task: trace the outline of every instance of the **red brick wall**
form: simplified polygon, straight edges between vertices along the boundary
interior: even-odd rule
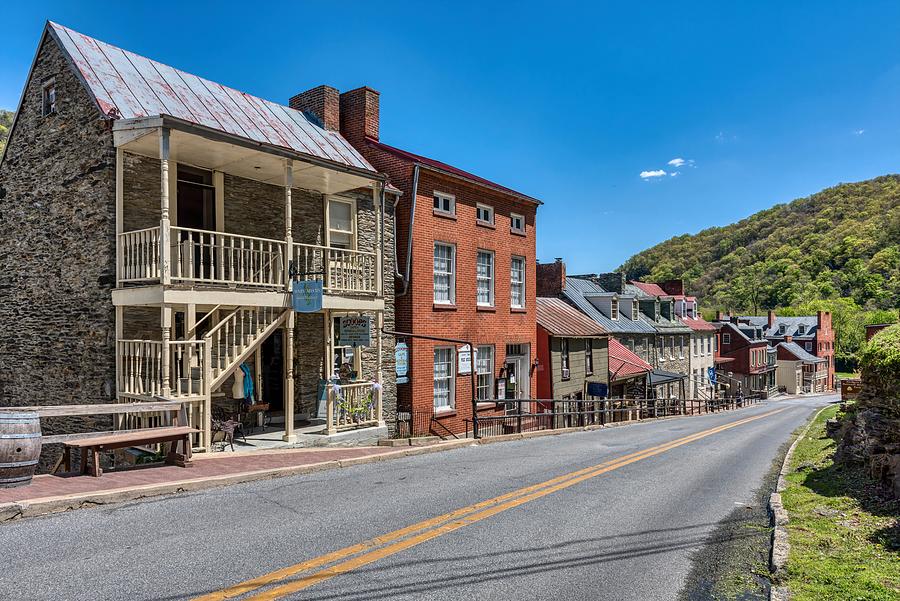
[[[834,389],[834,378],[835,374],[834,355],[834,351],[835,333],[832,326],[832,316],[830,312],[824,311],[817,312],[818,324],[814,349],[812,354],[824,358],[828,359],[828,371],[827,386],[829,390]]]
[[[330,130],[338,130],[340,126],[340,114],[339,93],[337,89],[325,85],[321,85],[291,97],[289,101],[289,106],[295,109],[312,113],[321,121],[324,128]]]

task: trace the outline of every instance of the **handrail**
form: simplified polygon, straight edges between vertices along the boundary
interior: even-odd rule
[[[211,316],[223,305],[218,304],[203,316],[200,320],[196,321],[193,327],[186,331],[184,337],[187,341],[189,338],[188,334],[194,333],[199,325],[204,321]]]
[[[252,236],[213,230],[207,230],[177,226],[171,226],[171,230],[176,231],[184,231],[205,234],[219,235],[250,240],[268,242],[280,244],[284,244],[285,240],[272,239],[261,237]]]

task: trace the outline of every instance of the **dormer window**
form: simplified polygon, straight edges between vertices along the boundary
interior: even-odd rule
[[[42,90],[42,115],[47,116],[57,112],[55,79],[51,79],[43,83]]]
[[[610,318],[617,321],[619,314],[619,301],[616,297],[611,300]]]
[[[639,318],[639,301],[635,299],[635,300],[631,301],[633,302],[632,309],[632,320],[636,322]]]
[[[779,334],[784,335],[786,332],[786,325],[784,324],[780,324],[779,327]]]
[[[802,324],[798,326],[798,334],[800,335],[804,335],[806,332],[806,326]]]

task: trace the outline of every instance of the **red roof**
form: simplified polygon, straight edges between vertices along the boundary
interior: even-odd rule
[[[643,374],[652,371],[652,366],[627,348],[614,338],[609,338],[609,372],[611,381],[625,379]]]
[[[668,297],[672,296],[665,292],[658,284],[635,281],[632,281],[631,283],[647,294],[655,296]]]
[[[716,331],[716,327],[700,317],[693,318],[685,317],[680,318],[683,323],[695,331]]]
[[[605,336],[606,332],[600,325],[561,299],[550,297],[537,297],[537,323],[552,335],[559,337],[571,337],[576,338]]]
[[[521,199],[538,204],[543,204],[539,200],[491,181],[445,163],[391,146],[371,138],[367,138],[367,143],[371,146],[407,160],[418,163],[438,171],[467,180],[471,182],[489,187],[500,192],[513,195]]]

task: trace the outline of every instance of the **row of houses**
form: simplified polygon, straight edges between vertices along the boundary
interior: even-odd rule
[[[770,318],[766,329],[751,317],[705,321],[680,281],[653,283],[629,281],[621,274],[567,275],[562,260],[538,265],[535,248],[537,199],[438,160],[402,148],[380,129],[380,93],[366,86],[342,92],[325,84],[307,89],[280,105],[160,63],[49,22],[43,32],[0,165],[3,234],[0,238],[0,329],[0,405],[73,404],[177,399],[189,407],[190,422],[201,430],[196,446],[210,449],[216,422],[234,415],[262,414],[287,443],[302,433],[335,436],[346,430],[371,428],[378,436],[405,423],[414,432],[457,433],[467,430],[474,415],[503,416],[513,399],[660,398],[711,397],[739,381],[745,392],[774,388],[769,367],[795,361],[796,390],[807,386],[808,343],[809,330],[782,332]],[[826,328],[821,314],[812,336],[824,344]],[[104,424],[83,420],[50,426],[61,429]]]

